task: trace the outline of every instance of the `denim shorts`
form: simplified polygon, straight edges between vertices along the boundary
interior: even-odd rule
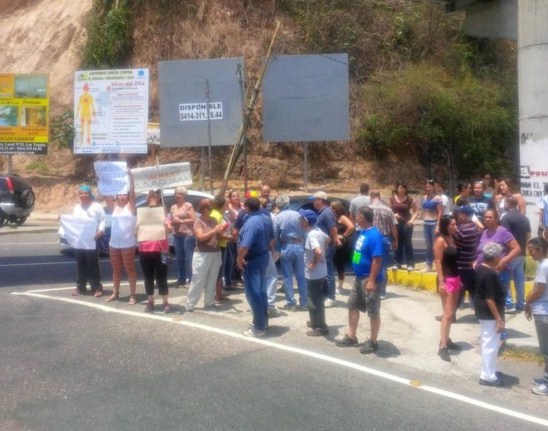
[[[356,309],[365,313],[366,311],[369,317],[378,317],[380,314],[380,309],[381,301],[377,290],[370,292],[366,292],[364,287],[367,284],[368,278],[360,278],[356,277],[354,280],[353,287],[349,295],[347,304],[349,309]]]

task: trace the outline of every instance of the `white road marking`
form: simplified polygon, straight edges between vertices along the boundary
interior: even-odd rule
[[[59,245],[59,243],[57,242],[38,242],[28,243],[16,242],[14,243],[4,243],[0,244],[2,246],[10,246],[29,245]]]
[[[277,343],[267,340],[248,337],[238,333],[197,323],[180,320],[175,320],[171,317],[163,315],[150,314],[134,311],[117,309],[110,306],[82,301],[74,298],[48,296],[37,292],[62,290],[69,288],[57,288],[22,292],[12,292],[13,295],[27,296],[69,303],[97,309],[109,313],[116,313],[128,316],[163,321],[222,335],[280,350],[289,352],[335,364],[417,389],[432,393],[501,414],[548,427],[548,420],[498,406],[460,394],[431,386],[421,384],[417,381],[404,378],[345,360],[319,353]]]
[[[74,266],[76,262],[72,261],[61,261],[57,262],[29,262],[25,263],[7,264],[0,265],[0,268],[4,268],[26,266],[33,265],[31,266],[46,265],[64,265],[69,264]]]

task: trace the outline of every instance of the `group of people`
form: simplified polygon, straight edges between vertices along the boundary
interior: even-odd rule
[[[356,276],[348,300],[348,331],[336,345],[343,347],[358,346],[357,329],[361,310],[370,317],[370,337],[360,349],[365,354],[378,350],[381,300],[386,296],[387,271],[394,255],[395,267],[413,270],[415,266],[412,238],[414,224],[420,215],[424,222],[424,232],[427,249],[426,272],[435,268],[443,310],[438,354],[444,361],[451,361],[450,352],[461,348],[449,338],[451,325],[467,291],[481,327],[482,353],[480,385],[501,386],[503,381],[496,369],[496,359],[504,332],[504,312],[524,310],[528,318],[534,317],[541,350],[545,356],[545,376],[532,388],[535,393],[548,395],[548,262],[546,258],[548,244],[544,238],[530,239],[531,229],[526,216],[523,197],[517,192],[510,180],[502,180],[493,189],[486,176],[483,180],[461,186],[453,206],[434,181],[426,181],[424,195],[419,202],[410,196],[406,184],[398,183],[391,197],[384,202],[379,191],[370,191],[367,184],[360,185],[360,194],[351,201],[348,213],[340,201],[329,201],[326,192],[318,191],[310,198],[313,209],[297,210],[289,209],[289,196],[283,195],[270,199],[270,187],[264,183],[258,197],[249,197],[242,203],[236,191],[229,191],[227,201],[223,196],[201,200],[196,211],[186,200],[186,188],[180,187],[175,190],[176,201],[165,220],[166,240],[153,243],[138,244],[148,298],[147,311],[153,311],[154,279],[157,283],[167,313],[170,308],[167,298],[167,270],[164,256],[167,251],[167,232],[173,232],[177,267],[177,284],[190,288],[186,300],[186,312],[192,312],[203,294],[205,308],[213,308],[224,301],[223,291],[232,289],[234,271],[241,271],[245,293],[253,314],[253,321],[243,334],[260,338],[267,334],[269,318],[280,315],[276,306],[277,272],[275,263],[277,259],[282,270],[286,310],[308,310],[309,316],[307,336],[325,336],[329,331],[325,318],[325,308],[334,305],[336,296],[343,288],[345,266],[350,259]],[[113,293],[107,300],[118,300],[121,269],[125,268],[130,286],[130,304],[135,304],[136,279],[134,263],[135,243],[134,194],[130,186],[129,194],[116,196],[112,213],[110,252],[113,271]],[[78,267],[77,294],[82,293],[88,280],[95,296],[102,296],[102,291],[93,251],[75,250]],[[80,201],[73,213],[97,218],[97,238],[101,236],[104,226],[104,211],[92,198],[90,187],[84,186],[80,189]],[[526,250],[540,263],[533,292],[524,299],[524,264]],[[152,207],[161,205],[160,196],[150,191],[147,204]],[[511,278],[515,286],[515,303],[509,288]],[[548,201],[540,206],[542,219]],[[298,301],[295,297],[293,279],[297,283]]]

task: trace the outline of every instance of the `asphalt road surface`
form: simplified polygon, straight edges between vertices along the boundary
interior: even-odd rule
[[[0,299],[2,306],[0,317],[0,361],[3,371],[0,375],[0,430],[150,430],[157,429],[190,430],[434,430],[541,429],[548,426],[548,416],[539,397],[531,401],[512,393],[513,389],[485,391],[479,385],[469,386],[468,380],[450,382],[442,376],[399,368],[380,358],[369,358],[346,349],[338,349],[322,338],[310,338],[292,329],[290,320],[276,319],[272,321],[269,338],[261,340],[247,339],[240,334],[250,316],[241,305],[235,313],[203,312],[185,313],[178,306],[174,315],[144,314],[141,306],[130,308],[123,301],[107,306],[102,300],[86,297],[71,298],[74,276],[73,260],[59,254],[53,234],[9,235],[0,236]]]

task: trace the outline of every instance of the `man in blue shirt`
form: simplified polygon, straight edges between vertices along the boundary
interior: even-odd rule
[[[371,336],[359,351],[363,354],[375,352],[378,348],[377,340],[381,324],[380,313],[381,300],[378,291],[378,284],[383,282],[382,261],[384,250],[382,233],[373,225],[374,211],[368,207],[363,207],[358,210],[356,221],[361,230],[355,246],[352,262],[356,276],[353,287],[348,300],[349,316],[349,324],[348,331],[344,338],[336,344],[340,347],[350,347],[359,345],[356,334],[360,316],[360,311],[369,313]]]
[[[253,325],[243,333],[247,336],[258,337],[265,336],[268,325],[268,303],[266,279],[266,271],[269,261],[269,251],[272,245],[274,236],[271,218],[260,211],[260,201],[256,198],[249,198],[244,203],[245,209],[249,215],[239,232],[239,244],[237,258],[237,264],[244,274],[245,294],[253,314]]]
[[[336,247],[341,245],[340,239],[338,239],[335,214],[330,207],[328,201],[327,194],[322,191],[318,191],[312,196],[314,209],[318,212],[316,226],[322,230],[327,235],[331,238],[331,242],[326,250],[327,275],[325,281],[325,297],[326,295],[325,307],[335,306],[335,271],[333,259],[335,254]]]
[[[300,309],[306,310],[308,305],[304,262],[303,258],[304,252],[304,233],[301,224],[301,214],[294,210],[289,209],[289,197],[286,195],[280,195],[275,199],[276,205],[281,211],[274,217],[274,229],[277,249],[280,249],[280,263],[283,275],[285,296],[287,302],[284,308],[290,310],[295,311],[299,309],[295,300],[293,282],[293,275],[296,278],[299,294]]]

